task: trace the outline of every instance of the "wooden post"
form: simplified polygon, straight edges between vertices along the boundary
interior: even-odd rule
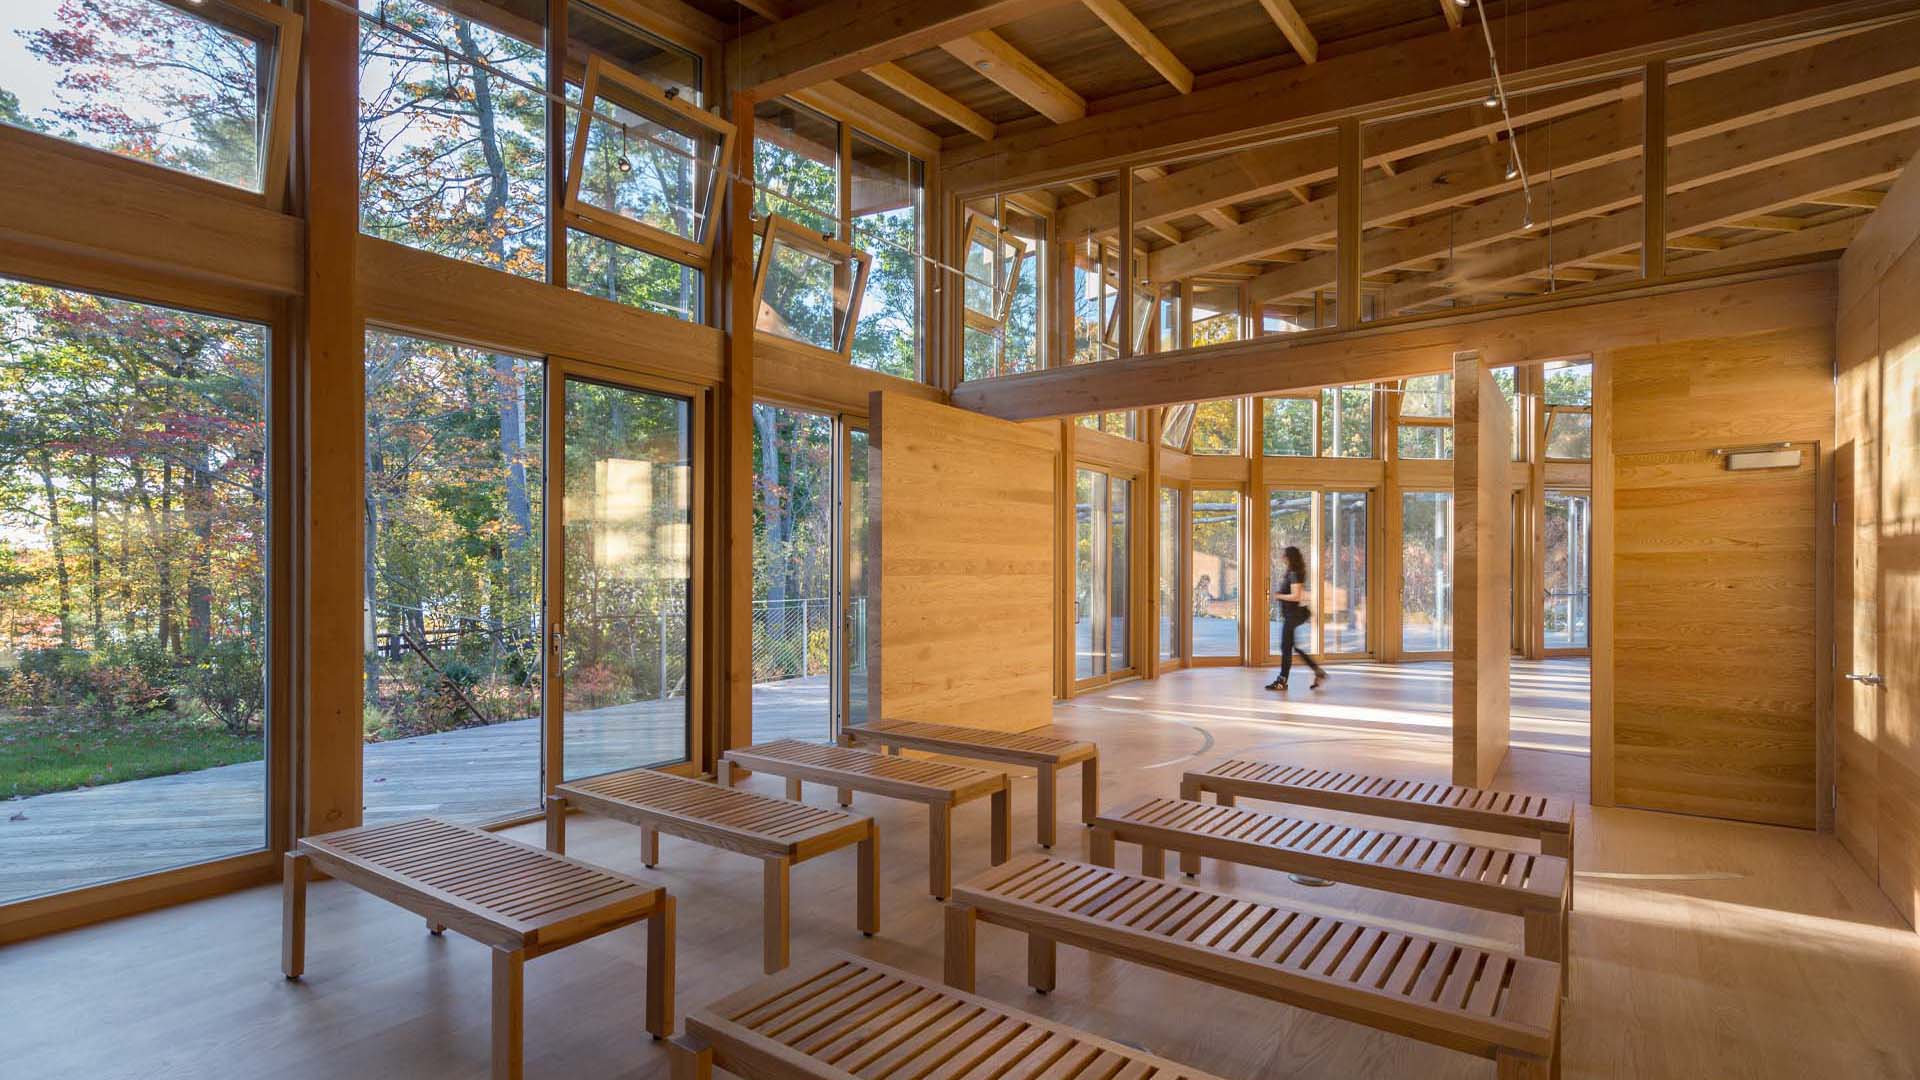
[[[288,852],[283,858],[283,975],[289,980],[298,980],[304,972],[304,955],[307,887],[310,867],[310,858],[301,852]]]
[[[566,801],[564,797],[549,795],[545,801],[546,821],[546,846],[548,850],[557,854],[564,854],[566,843]]]
[[[990,860],[992,865],[1001,865],[1010,857],[1011,826],[1011,794],[1010,785],[990,795]],[[1047,767],[1042,766],[1041,772],[1051,772]]]
[[[1361,320],[1362,238],[1360,196],[1363,167],[1359,121],[1350,117],[1340,121],[1338,128],[1337,225],[1336,250],[1336,299],[1337,325],[1344,330],[1360,326]]]
[[[1054,766],[1043,764],[1036,769],[1037,791],[1037,826],[1038,842],[1042,848],[1051,849],[1056,841],[1056,828],[1058,769]]]
[[[768,857],[763,862],[763,964],[765,972],[770,974],[785,968],[789,962],[790,920],[790,860],[785,857]]]
[[[880,931],[880,893],[879,832],[877,824],[870,821],[868,836],[857,844],[857,927],[869,938]]]
[[[1644,230],[1642,256],[1643,276],[1650,281],[1666,276],[1665,254],[1667,165],[1666,152],[1667,100],[1667,69],[1665,60],[1657,60],[1645,65],[1643,92],[1644,106],[1643,153],[1643,200]]]
[[[752,189],[746,180],[735,178],[730,185],[731,195],[727,213],[730,257],[728,261],[729,294],[725,385],[721,388],[720,444],[724,449],[720,488],[722,505],[719,511],[725,571],[717,576],[716,604],[725,644],[723,728],[717,734],[713,754],[752,744],[752,626],[749,612],[753,593],[753,438],[754,348]],[[732,167],[737,178],[754,175],[754,102],[742,93],[732,99],[732,120],[737,129]]]
[[[929,804],[929,890],[935,899],[944,900],[951,894],[951,870],[953,806],[949,801]]]
[[[359,226],[357,117],[359,20],[353,12],[316,3],[308,10],[304,112],[307,151],[301,155],[307,216],[307,261],[303,329],[306,343],[300,377],[304,400],[305,465],[300,470],[305,574],[297,589],[307,621],[299,677],[304,690],[301,767],[303,835],[323,833],[360,825],[362,801],[364,605],[365,333],[357,292]]]
[[[964,992],[973,992],[975,988],[975,957],[977,922],[975,909],[967,905],[947,904],[945,911],[944,958],[944,980],[947,985]]]
[[[524,952],[495,948],[492,953],[492,1077],[496,1080],[521,1080],[523,1073],[524,1039]]]
[[[1455,353],[1453,384],[1455,445],[1454,472],[1454,636],[1452,698],[1453,734],[1453,783],[1466,786],[1489,787],[1506,755],[1510,729],[1510,619],[1509,601],[1511,488],[1508,479],[1510,444],[1507,415],[1498,387],[1476,352]]]

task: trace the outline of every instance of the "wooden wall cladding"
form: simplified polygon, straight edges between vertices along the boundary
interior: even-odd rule
[[[1823,648],[1820,449],[1831,440],[1833,341],[1830,324],[1779,328],[1747,335],[1623,349],[1613,354],[1610,383],[1613,450],[1613,704],[1614,794],[1618,804],[1801,827],[1816,826]],[[1730,472],[1713,448],[1791,441],[1804,452],[1799,468]]]
[[[1511,629],[1510,606],[1511,547],[1510,424],[1501,391],[1477,355],[1463,352],[1455,357],[1453,382],[1455,453],[1453,463],[1454,528],[1453,547],[1454,584],[1453,721],[1453,783],[1477,787],[1490,787],[1507,753],[1510,734],[1510,679]]]
[[[869,490],[871,601],[878,632],[868,640],[869,690],[873,716],[930,721],[997,730],[1024,730],[1050,722],[1053,698],[1056,438],[1039,427],[1010,423],[889,391],[873,393],[869,408],[873,456]]]
[[[1837,671],[1881,674],[1882,688],[1841,680],[1833,686],[1836,739],[1836,831],[1844,845],[1912,925],[1920,912],[1920,454],[1920,170],[1907,170],[1840,263],[1841,307],[1838,330],[1835,484],[1838,525],[1834,610]]]

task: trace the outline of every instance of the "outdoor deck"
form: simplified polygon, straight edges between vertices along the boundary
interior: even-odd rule
[[[199,862],[262,847],[265,833],[263,762],[251,762],[0,802],[0,900],[10,900]],[[363,814],[368,823],[430,814],[457,821],[484,821],[540,806],[539,720],[532,718],[366,745]],[[685,700],[677,698],[568,713],[565,723],[568,778],[683,757]],[[827,739],[829,678],[822,675],[754,686],[755,738]]]

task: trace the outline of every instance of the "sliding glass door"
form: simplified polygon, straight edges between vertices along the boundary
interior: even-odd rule
[[[753,410],[753,711],[755,740],[790,738],[824,742],[833,739],[833,666],[835,558],[841,547],[836,537],[835,496],[837,466],[835,418],[831,415],[757,402]]]
[[[1193,489],[1192,508],[1190,517],[1191,589],[1190,630],[1193,659],[1221,658],[1241,659],[1240,632],[1242,577],[1241,548],[1241,495],[1236,489]]]
[[[1402,651],[1409,654],[1450,652],[1452,648],[1452,565],[1453,497],[1451,492],[1409,491],[1402,494]]]
[[[1076,682],[1101,679],[1132,669],[1130,634],[1131,513],[1133,481],[1094,469],[1083,468],[1076,471],[1075,532],[1075,575],[1073,629]]]
[[[1186,625],[1181,584],[1183,577],[1186,528],[1184,517],[1185,493],[1180,487],[1162,486],[1159,493],[1158,564],[1159,617],[1157,629],[1158,657],[1163,666],[1178,666],[1185,654],[1182,630]]]
[[[1547,490],[1545,503],[1544,572],[1544,646],[1550,650],[1577,650],[1589,647],[1589,623],[1592,521],[1590,492]]]
[[[1308,602],[1315,616],[1299,643],[1311,652],[1338,655],[1366,654],[1370,649],[1368,620],[1370,492],[1365,490],[1274,489],[1268,492],[1269,582],[1276,592],[1287,574],[1283,551],[1290,546],[1299,548],[1306,566]],[[1278,602],[1268,598],[1269,653],[1279,655],[1283,625]]]

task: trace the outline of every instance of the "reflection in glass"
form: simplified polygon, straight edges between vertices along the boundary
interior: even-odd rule
[[[778,214],[818,232],[835,233],[838,228],[839,185],[839,127],[836,121],[783,98],[759,102],[754,109],[754,141],[755,217]]]
[[[1191,529],[1191,576],[1192,604],[1190,624],[1194,657],[1238,657],[1240,653],[1239,621],[1241,616],[1240,493],[1230,489],[1195,489],[1192,494]]]
[[[564,780],[622,768],[684,761],[690,754],[691,719],[689,697],[692,593],[692,427],[690,402],[680,398],[568,377],[564,396],[563,615],[559,668],[564,689]]]
[[[1322,495],[1321,534],[1321,579],[1317,609],[1321,638],[1321,651],[1327,654],[1355,654],[1368,652],[1369,493],[1364,491],[1332,491]]]
[[[1105,534],[1108,490],[1103,473],[1081,469],[1076,471],[1075,536],[1075,604],[1074,609],[1076,678],[1085,678],[1105,674],[1107,670],[1108,646],[1107,596],[1105,586],[1109,552]]]
[[[868,684],[867,649],[873,628],[869,621],[869,567],[871,556],[868,529],[868,506],[871,460],[870,438],[867,431],[851,428],[848,432],[847,487],[845,503],[847,545],[845,626],[842,653],[848,673],[846,724],[857,725],[867,721]]]
[[[1373,456],[1373,389],[1366,385],[1325,388],[1321,390],[1320,455],[1328,457],[1368,458]]]
[[[1315,456],[1314,432],[1316,401],[1311,398],[1268,398],[1263,401],[1263,453],[1268,456]]]
[[[1162,487],[1160,492],[1159,521],[1159,598],[1160,614],[1158,630],[1159,655],[1162,660],[1177,660],[1183,655],[1180,635],[1179,600],[1182,492],[1178,488]]]
[[[921,215],[922,165],[917,159],[856,132],[851,133],[851,175],[853,246],[870,254],[873,262],[856,322],[851,360],[854,365],[907,379],[918,377],[920,350]]]
[[[582,231],[568,230],[567,266],[568,286],[577,291],[685,321],[703,322],[703,274],[697,269]]]
[[[1199,455],[1236,455],[1240,449],[1240,399],[1230,398],[1199,403],[1193,412],[1191,453]]]
[[[1588,411],[1555,411],[1549,413],[1546,452],[1546,458],[1553,460],[1587,460],[1591,459],[1592,415]]]
[[[1130,602],[1131,480],[1113,476],[1110,480],[1108,543],[1110,555],[1108,564],[1109,582],[1108,622],[1110,629],[1108,640],[1108,671],[1121,671],[1131,666],[1130,639]]]

